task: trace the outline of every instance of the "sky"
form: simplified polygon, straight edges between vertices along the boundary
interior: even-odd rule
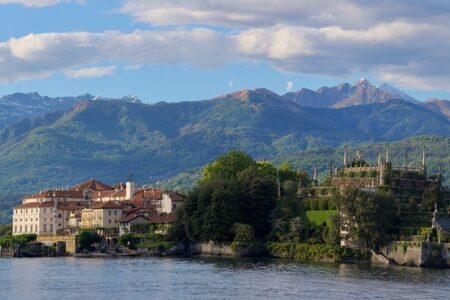
[[[264,87],[281,94],[305,87],[312,89],[346,82],[353,83],[363,77],[376,85],[385,82],[399,88],[420,100],[432,97],[450,99],[450,2],[444,0],[241,0],[0,0],[0,95],[22,92],[36,92],[50,96],[73,96],[86,93],[108,97],[135,95],[146,102],[198,100],[210,98],[242,89]]]

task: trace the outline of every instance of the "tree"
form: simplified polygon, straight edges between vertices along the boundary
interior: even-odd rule
[[[248,224],[236,223],[232,226],[232,230],[234,233],[234,242],[250,242],[254,241],[255,237],[254,236],[254,230],[252,226]]]
[[[338,206],[343,217],[348,223],[349,237],[355,240],[362,240],[367,247],[377,248],[382,245],[387,241],[388,234],[391,228],[398,210],[395,202],[389,194],[382,192],[367,192],[352,188],[348,188],[340,195],[336,197]]]
[[[231,151],[224,155],[220,156],[213,162],[209,164],[204,167],[202,177],[200,182],[205,183],[209,181],[218,180],[228,180],[235,179],[238,173],[244,170],[248,167],[257,163],[248,155],[244,152],[240,151]]]
[[[296,182],[298,178],[297,175],[297,174],[293,169],[291,165],[287,163],[285,163],[280,166],[279,171],[280,180],[282,183],[286,181],[292,181]]]
[[[271,214],[276,205],[277,194],[276,171],[269,163],[256,163],[248,157],[245,153],[237,152],[231,152],[228,154],[220,157],[206,168],[202,182],[188,195],[182,208],[183,212],[179,214],[180,218],[175,225],[179,228],[184,229],[184,234],[179,232],[175,236],[194,241],[205,241],[228,242],[233,240],[233,225],[237,223],[247,224],[254,229],[255,238],[262,239],[267,235],[270,229],[270,220]],[[227,161],[232,166],[226,166]]]
[[[76,241],[79,249],[84,250],[91,250],[91,246],[95,243],[100,243],[101,239],[100,235],[96,232],[92,230],[81,230],[77,236],[76,237]]]
[[[253,226],[255,232],[255,236],[257,239],[264,238],[269,233],[271,225],[269,221],[271,214],[276,205],[277,193],[277,187],[276,178],[271,174],[262,171],[256,167],[251,166],[238,174],[238,181],[239,183],[245,210],[244,215],[245,223]]]

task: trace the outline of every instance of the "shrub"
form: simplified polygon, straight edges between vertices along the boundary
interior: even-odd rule
[[[376,177],[378,173],[378,172],[374,170],[370,170],[368,173],[368,177]]]
[[[335,200],[333,198],[329,198],[328,201],[328,209],[332,210],[336,210],[337,208]]]
[[[252,226],[248,224],[236,223],[235,223],[232,228],[232,232],[233,231],[235,236],[234,238],[234,242],[249,242],[254,241],[255,237],[254,230]]]
[[[329,208],[329,204],[328,206],[329,200],[329,198],[321,198],[319,201],[319,210],[328,210]]]
[[[79,232],[79,233],[76,237],[76,241],[79,248],[79,249],[84,250],[91,250],[92,248],[92,244],[101,242],[101,238],[100,235],[96,232],[92,230],[83,230]]]
[[[267,248],[272,256],[277,257],[297,259],[301,260],[318,261],[322,260],[341,261],[345,259],[359,260],[367,260],[369,253],[367,249],[353,249],[345,247],[342,247],[330,244],[317,244],[295,243],[268,243]]]
[[[355,172],[352,171],[348,173],[348,175],[350,178],[354,178],[355,176]]]
[[[316,199],[311,199],[310,202],[310,210],[318,210],[319,204],[318,202],[320,202]]]

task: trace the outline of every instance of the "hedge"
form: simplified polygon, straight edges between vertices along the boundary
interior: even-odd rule
[[[348,259],[360,261],[369,259],[369,251],[366,249],[355,249],[328,244],[317,244],[295,243],[269,243],[267,246],[268,251],[272,256],[282,258],[288,258],[309,261],[324,261],[322,260],[338,262]]]

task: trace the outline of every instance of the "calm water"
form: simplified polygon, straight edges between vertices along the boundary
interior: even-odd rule
[[[237,299],[258,298],[351,299],[450,299],[450,270],[437,270],[395,267],[383,268],[349,264],[308,264],[277,260],[208,258],[135,258],[101,259],[49,258],[27,259],[0,259],[0,299],[177,299],[192,298]]]

